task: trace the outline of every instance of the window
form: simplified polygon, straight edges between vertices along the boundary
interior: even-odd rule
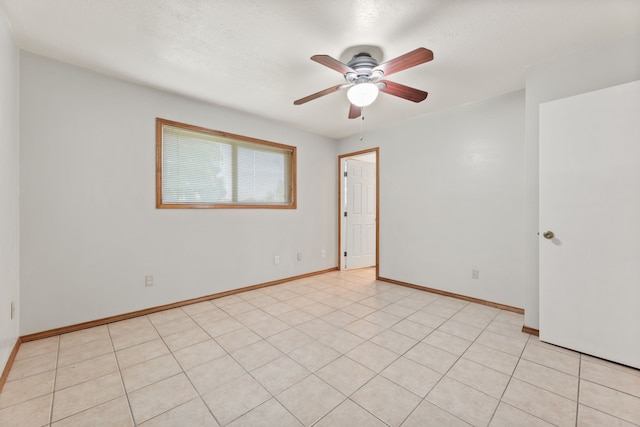
[[[164,208],[296,208],[296,147],[256,139],[198,127],[157,118],[156,126],[156,207]]]

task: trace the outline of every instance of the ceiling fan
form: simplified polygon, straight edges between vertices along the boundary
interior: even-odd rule
[[[344,89],[349,88],[347,95],[351,104],[348,117],[351,119],[359,117],[362,113],[362,108],[371,104],[376,98],[379,91],[415,102],[420,102],[427,98],[427,92],[393,82],[382,78],[392,74],[432,60],[434,55],[431,50],[421,47],[391,60],[380,64],[368,53],[364,52],[356,54],[346,65],[328,55],[314,55],[310,59],[337,71],[343,74],[346,83],[334,86],[294,101],[294,105],[300,105],[328,94]]]

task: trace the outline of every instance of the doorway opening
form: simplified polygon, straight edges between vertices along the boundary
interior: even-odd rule
[[[376,277],[378,277],[379,245],[379,148],[373,148],[339,156],[338,199],[338,249],[339,259],[338,266],[340,270],[372,267],[376,267]]]

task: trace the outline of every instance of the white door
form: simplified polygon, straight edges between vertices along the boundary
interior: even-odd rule
[[[547,103],[540,106],[540,273],[540,336],[541,340],[634,367],[640,368],[640,81],[625,84]],[[542,235],[547,231],[554,232],[554,237]]]
[[[375,265],[376,258],[376,164],[352,159],[347,159],[346,166],[347,174],[346,178],[345,205],[343,210],[346,215],[345,219],[346,227],[346,241],[344,251],[344,268],[361,268]]]

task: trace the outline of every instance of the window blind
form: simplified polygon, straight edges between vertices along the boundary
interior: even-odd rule
[[[162,204],[174,205],[194,204],[217,205],[291,205],[293,193],[292,176],[292,163],[293,150],[289,148],[251,142],[209,133],[163,124],[161,129],[162,135],[161,157],[162,173]]]

